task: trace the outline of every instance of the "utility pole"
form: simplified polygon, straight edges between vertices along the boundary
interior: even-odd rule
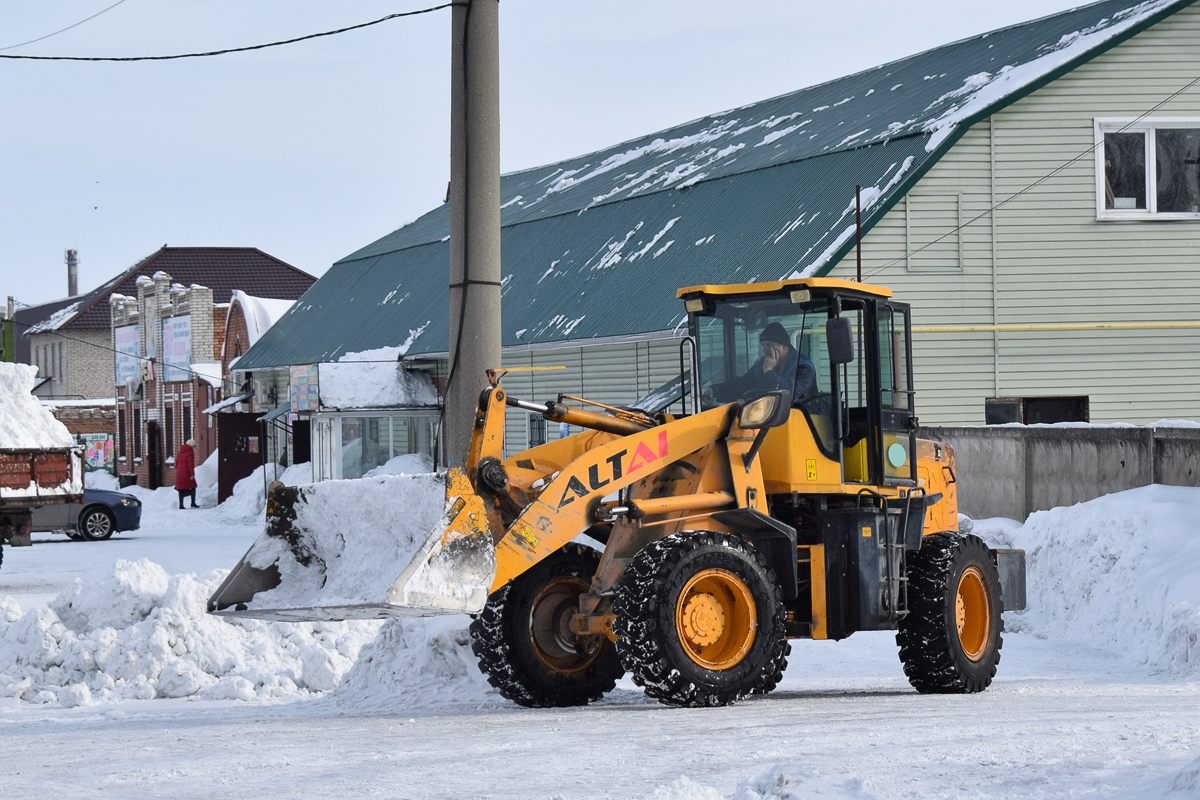
[[[499,67],[498,0],[469,0],[452,8],[452,57],[449,306],[449,338],[450,368],[445,403],[444,441],[448,463],[463,463],[467,456],[479,394],[486,385],[485,369],[500,367],[501,305],[499,118]]]

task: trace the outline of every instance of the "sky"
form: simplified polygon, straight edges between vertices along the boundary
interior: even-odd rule
[[[0,294],[31,305],[67,296],[64,250],[78,249],[80,292],[87,292],[163,246],[254,246],[318,277],[336,261],[436,207],[445,199],[449,174],[450,13],[448,9],[330,37],[249,53],[161,62],[115,63],[0,61]],[[1059,0],[858,0],[852,3],[791,0],[571,0],[506,0],[500,7],[501,159],[504,173],[544,165],[710,114],[830,80],[942,44],[1079,5]],[[0,4],[0,54],[89,56],[165,55],[251,45],[325,31],[439,3],[416,0],[127,0],[71,30],[19,48],[14,45],[60,30],[113,5],[114,0]]]

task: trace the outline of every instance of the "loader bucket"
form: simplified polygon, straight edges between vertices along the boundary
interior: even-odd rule
[[[484,607],[495,573],[494,548],[483,503],[460,468],[452,468],[446,473],[325,482],[301,487],[274,486],[269,494],[266,529],[208,601],[209,613],[285,621],[366,619],[478,612]]]

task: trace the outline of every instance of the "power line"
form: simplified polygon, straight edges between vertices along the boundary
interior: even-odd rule
[[[306,35],[284,40],[261,44],[203,52],[155,56],[121,57],[34,56],[28,55],[0,54],[0,59],[55,61],[109,62],[161,61],[215,56],[263,49],[291,44],[317,38],[331,36],[376,25],[394,19],[424,14],[456,6],[469,4],[462,2],[451,2],[431,7],[413,11],[390,14],[375,20],[345,27],[339,29]]]
[[[157,358],[148,358],[137,354],[124,351],[68,335],[56,329],[42,329],[33,333],[51,333],[63,339],[99,349],[116,354],[129,356],[140,361],[153,361],[161,364],[164,369],[167,367],[201,377],[207,377],[204,373],[188,368],[162,362]],[[399,364],[401,359],[379,359],[357,360],[350,361],[322,362],[320,363],[346,364]],[[29,329],[38,327],[41,323],[27,323],[12,319],[13,324]],[[33,307],[14,298],[14,303],[27,308]],[[230,383],[237,383],[231,380]],[[225,383],[224,378],[221,383]]]
[[[20,43],[0,48],[0,51],[13,49],[47,39],[74,28],[87,22],[124,3],[127,0],[117,0],[119,1],[82,20],[52,33],[30,40]]]
[[[63,339],[99,349],[115,354],[128,356],[141,361],[150,361],[161,364],[164,369],[168,367],[203,379],[207,378],[206,374],[186,367],[182,367],[160,361],[158,358],[147,358],[136,353],[131,353],[65,334],[58,330],[46,328],[33,333],[51,333]],[[27,329],[37,328],[41,323],[25,323],[15,319],[11,320],[14,325],[21,326]],[[27,304],[20,303],[26,307],[32,307]],[[226,381],[222,379],[222,385]],[[22,302],[14,300],[18,303]]]
[[[1005,205],[1024,195],[1062,172],[1082,159],[1093,156],[1104,140],[1100,140],[1091,146],[1013,194],[922,246],[893,259],[866,273],[865,277],[871,277],[906,260],[910,257],[927,249],[986,217]],[[1162,100],[1152,107],[1114,132],[1120,133],[1139,123],[1190,89],[1200,83],[1200,76],[1194,79]]]

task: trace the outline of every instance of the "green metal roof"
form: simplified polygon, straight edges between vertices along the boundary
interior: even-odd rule
[[[854,186],[863,185],[864,230],[868,230],[975,123],[1197,0],[1108,0],[950,44],[844,78],[707,117],[573,159],[502,176],[503,346],[571,340],[671,330],[684,314],[673,293],[678,286],[826,274],[854,245]],[[348,352],[402,344],[424,325],[408,354],[443,353],[448,350],[448,207],[444,205],[339,261],[240,359],[239,369],[328,361]]]

